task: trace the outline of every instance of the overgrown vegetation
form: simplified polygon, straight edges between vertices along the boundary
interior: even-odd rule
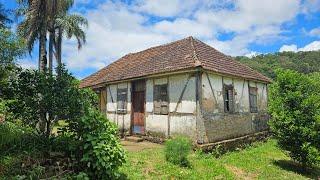
[[[70,15],[66,14],[74,2],[69,0],[57,1],[26,1],[22,0],[20,10],[25,19],[19,27],[20,35],[25,35],[23,40],[14,35],[6,26],[0,26],[0,141],[0,176],[10,179],[14,178],[23,179],[61,178],[102,179],[118,177],[118,169],[125,161],[125,154],[119,141],[117,127],[96,109],[97,96],[91,89],[79,89],[79,81],[68,72],[61,63],[61,37],[67,32],[68,37],[77,36],[80,47],[85,40],[85,35],[80,26],[87,23],[85,19],[77,15]],[[25,41],[30,52],[33,48],[33,44],[39,39],[41,66],[40,70],[27,70],[16,66],[15,60],[26,52]],[[49,68],[46,63],[46,34],[54,25],[58,30],[57,35],[58,39],[56,48],[59,66],[53,74],[52,69],[53,42],[52,35],[56,32],[50,32],[49,53]],[[60,128],[53,135],[52,130],[59,120],[66,124]],[[61,8],[54,11],[48,6]]]
[[[186,167],[189,166],[189,162],[187,158],[192,148],[191,140],[186,137],[180,136],[178,136],[165,142],[165,156],[167,161],[172,163],[178,165]]]
[[[271,139],[266,142],[259,142],[240,150],[229,152],[217,158],[213,155],[199,152],[192,152],[187,156],[190,163],[190,167],[182,167],[166,161],[164,150],[165,147],[150,147],[148,150],[128,152],[128,162],[123,165],[120,169],[121,173],[127,176],[128,179],[318,179],[320,176],[320,168],[315,168],[307,172],[302,172],[302,166],[289,160],[291,159],[282,150],[278,148],[276,140]]]
[[[275,80],[270,87],[269,110],[272,117],[270,125],[273,132],[278,141],[279,146],[288,153],[291,158],[296,161],[302,163],[304,167],[320,164],[320,85],[319,81],[320,77],[319,73],[306,75],[290,70],[277,70]]]
[[[13,114],[12,122],[16,123],[21,122],[22,126],[27,126],[34,130],[35,138],[39,138],[43,140],[33,145],[46,147],[42,151],[45,158],[52,158],[49,153],[60,152],[66,154],[62,158],[69,158],[72,173],[85,172],[89,177],[102,179],[108,177],[117,177],[117,169],[125,162],[125,154],[119,142],[117,127],[96,109],[97,96],[93,91],[88,89],[79,89],[77,80],[73,77],[63,68],[58,68],[59,76],[51,75],[33,70],[24,70],[17,68],[17,71],[10,76],[8,89],[5,91],[4,97],[10,98],[7,110]],[[59,128],[55,136],[51,132],[54,124],[62,118],[66,124],[64,127]],[[17,133],[21,134],[5,145],[13,148],[18,142],[23,141],[24,133]],[[7,136],[11,135],[15,136],[16,132],[12,129],[8,129]],[[7,129],[7,125],[12,123],[6,122],[0,125]],[[45,128],[41,128],[41,124],[43,119],[45,120]],[[47,162],[39,162],[39,166],[44,166]]]
[[[309,52],[282,52],[271,54],[264,54],[260,55],[250,58],[244,56],[236,57],[236,59],[252,68],[273,79],[276,77],[275,70],[279,68],[286,69],[294,70],[306,74],[314,72],[320,72],[320,51],[311,51]]]

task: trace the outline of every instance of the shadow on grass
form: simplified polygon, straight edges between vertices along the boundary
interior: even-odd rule
[[[291,171],[292,172],[297,173],[304,176],[308,178],[315,179],[320,179],[320,167],[315,167],[315,166],[311,168],[305,169],[303,168],[301,164],[295,162],[290,160],[277,160],[273,162],[273,164],[287,171]]]

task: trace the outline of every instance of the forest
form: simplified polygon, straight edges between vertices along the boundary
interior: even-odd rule
[[[284,69],[288,69],[296,71],[307,74],[314,72],[320,72],[320,51],[310,51],[308,52],[280,52],[272,54],[262,54],[251,58],[244,56],[239,56],[234,58],[242,63],[243,63],[265,75],[273,79],[275,78],[275,70],[280,68]]]

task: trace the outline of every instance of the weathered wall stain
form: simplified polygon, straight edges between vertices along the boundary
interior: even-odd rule
[[[197,79],[195,73],[188,73],[177,75],[166,76],[159,78],[150,78],[146,79],[145,125],[145,131],[147,136],[157,136],[160,138],[171,136],[175,134],[183,134],[190,137],[199,143],[209,143],[250,134],[268,129],[267,123],[269,118],[267,114],[267,85],[263,83],[251,81],[239,78],[225,77],[207,72],[202,72],[199,79],[200,99],[201,104],[197,105],[196,96]],[[117,84],[107,85],[106,90],[106,114],[109,119],[118,125],[120,132],[129,134],[131,126],[131,82],[127,82]],[[162,84],[168,84],[169,106],[169,111],[168,115],[153,114],[153,86]],[[224,106],[223,89],[224,84],[234,86],[234,113],[230,114],[225,112]],[[127,110],[126,114],[117,114],[117,88],[128,88],[127,106]],[[251,113],[249,99],[249,87],[257,87],[258,91],[257,101],[258,113]]]

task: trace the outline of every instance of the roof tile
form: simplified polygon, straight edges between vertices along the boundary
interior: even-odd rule
[[[175,71],[192,68],[200,66],[204,69],[219,73],[267,82],[271,82],[271,80],[263,75],[233,59],[229,56],[225,55],[208,45],[192,37],[189,37],[184,39],[163,45],[154,47],[135,53],[128,54],[95,73],[83,79],[80,84],[80,87],[85,87],[96,86],[100,84],[127,79],[140,77],[155,74]]]

